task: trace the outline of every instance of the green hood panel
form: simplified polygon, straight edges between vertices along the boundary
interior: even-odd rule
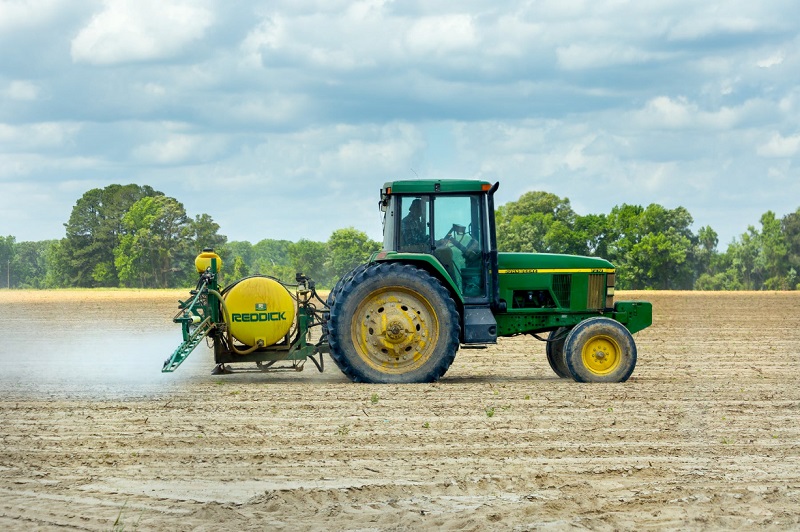
[[[613,264],[607,260],[601,258],[570,255],[539,253],[504,253],[498,253],[498,273],[567,273],[559,270],[567,270],[571,272],[576,270],[601,271],[607,273],[612,273],[605,270],[614,270]]]

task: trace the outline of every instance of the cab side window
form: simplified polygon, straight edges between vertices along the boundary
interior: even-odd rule
[[[443,265],[465,297],[481,297],[485,295],[485,274],[483,264],[484,234],[481,204],[479,196],[441,196],[436,198],[434,205],[435,255]]]
[[[399,247],[399,251],[430,253],[430,226],[428,218],[429,207],[429,199],[425,196],[402,197],[400,203],[400,211],[402,214]]]

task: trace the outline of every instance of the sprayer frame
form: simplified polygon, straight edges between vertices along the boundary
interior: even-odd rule
[[[212,257],[210,266],[202,273],[195,289],[190,292],[192,298],[186,301],[179,301],[179,312],[172,320],[182,326],[183,342],[163,365],[162,372],[172,372],[179,366],[206,336],[212,338],[216,365],[245,362],[255,362],[262,371],[269,369],[302,369],[300,362],[310,359],[321,373],[324,368],[322,354],[330,351],[323,337],[317,344],[308,342],[311,326],[322,325],[311,299],[317,299],[324,304],[316,294],[313,281],[298,273],[296,285],[288,285],[278,280],[283,286],[296,288],[297,309],[294,326],[281,342],[270,346],[258,347],[237,346],[229,333],[227,323],[222,317],[227,314],[223,292],[219,290],[217,260]],[[272,367],[277,361],[293,361],[292,367]]]

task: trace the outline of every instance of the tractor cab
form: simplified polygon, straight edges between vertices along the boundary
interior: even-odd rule
[[[493,205],[489,206],[495,187],[486,182],[417,180],[386,183],[382,190],[380,205],[385,214],[383,253],[422,254],[432,256],[440,264],[457,296],[466,303],[487,303],[492,299],[491,280],[486,273],[491,271],[492,250],[496,248],[493,236]]]

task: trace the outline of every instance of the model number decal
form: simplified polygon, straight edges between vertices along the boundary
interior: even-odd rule
[[[557,273],[614,273],[615,269],[601,268],[575,269],[550,269],[531,268],[527,269],[499,269],[498,274],[516,274]]]

